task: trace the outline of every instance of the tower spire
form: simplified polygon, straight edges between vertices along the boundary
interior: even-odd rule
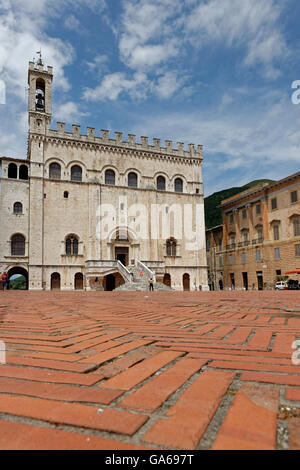
[[[37,65],[42,66],[44,65],[42,60],[42,56],[41,47],[39,52],[38,50],[37,53],[39,55],[39,59],[38,60]]]

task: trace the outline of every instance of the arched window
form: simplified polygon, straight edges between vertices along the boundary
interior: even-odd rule
[[[130,172],[128,175],[128,186],[131,187],[137,187],[137,174],[133,172]]]
[[[115,185],[115,172],[113,170],[109,169],[105,171],[105,184],[110,185]]]
[[[11,255],[14,256],[24,256],[25,254],[25,239],[23,235],[19,234],[16,234],[12,236],[11,241]]]
[[[180,178],[176,178],[175,181],[174,185],[175,191],[176,192],[183,192],[183,180]]]
[[[18,169],[16,164],[12,163],[10,163],[8,167],[8,178],[12,178],[17,179],[18,173]]]
[[[28,180],[28,166],[26,165],[21,165],[19,169],[19,179],[24,180]]]
[[[49,165],[49,178],[59,180],[61,179],[61,167],[58,163],[54,162]]]
[[[13,208],[13,213],[16,214],[22,214],[22,203],[18,202],[15,202]]]
[[[171,238],[167,240],[166,245],[166,252],[167,256],[176,256],[176,252],[177,246],[176,240],[172,238]]]
[[[163,190],[163,192],[166,188],[166,181],[164,177],[162,176],[158,176],[157,181],[157,189],[159,190]]]
[[[75,236],[71,235],[66,238],[65,245],[66,250],[65,250],[67,255],[78,255],[78,249],[79,243],[78,245],[78,240]]]
[[[82,168],[78,165],[73,165],[71,169],[71,181],[81,182],[82,180]]]

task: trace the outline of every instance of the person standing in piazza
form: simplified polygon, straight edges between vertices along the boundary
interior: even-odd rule
[[[150,277],[149,282],[149,290],[152,291],[154,290],[154,282],[152,277]]]
[[[3,285],[3,290],[7,290],[8,288],[8,276],[6,272],[5,272],[3,273],[2,273],[1,277],[2,287]]]

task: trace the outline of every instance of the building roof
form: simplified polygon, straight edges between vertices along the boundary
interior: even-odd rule
[[[219,208],[223,209],[227,206],[242,200],[249,197],[257,195],[262,192],[266,193],[271,192],[277,188],[291,181],[300,177],[300,171],[282,179],[271,183],[261,183],[250,188],[242,192],[230,197],[231,198],[224,199],[218,207]]]

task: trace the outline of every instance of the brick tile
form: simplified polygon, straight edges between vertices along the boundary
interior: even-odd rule
[[[272,336],[272,331],[270,331],[262,329],[258,329],[248,343],[248,347],[254,348],[257,349],[267,349],[270,343]]]
[[[149,447],[126,443],[98,437],[50,428],[44,428],[16,422],[6,421],[0,418],[0,446],[1,450],[107,450],[122,450],[126,451],[135,450],[147,450]]]
[[[138,364],[125,371],[101,384],[101,387],[106,388],[110,388],[124,390],[129,390],[149,377],[166,365],[182,355],[177,352],[173,352],[165,351],[167,352],[162,352],[149,359],[145,360]]]
[[[298,417],[294,417],[289,419],[288,425],[289,439],[289,449],[292,450],[299,450],[300,448],[300,418]]]
[[[292,345],[296,338],[296,334],[289,334],[277,333],[275,340],[273,345],[272,352],[280,352],[289,354],[291,356],[293,352]]]
[[[218,361],[216,360],[209,364],[213,368],[232,369],[247,370],[264,371],[294,374],[300,373],[300,370],[298,366],[290,366],[262,364],[253,364],[241,362],[227,361]]]
[[[91,403],[97,403],[105,405],[109,404],[123,393],[122,391],[97,388],[91,388],[82,386],[60,385],[49,383],[32,382],[19,379],[17,380],[0,378],[0,393],[6,393],[30,396],[34,397],[65,401],[73,401]]]
[[[245,372],[241,375],[240,380],[244,381],[270,383],[280,385],[291,385],[300,386],[300,376],[288,375],[281,375],[261,373],[251,372]]]
[[[99,344],[106,343],[109,341],[114,342],[110,340],[112,340],[118,338],[127,336],[129,334],[126,332],[117,332],[119,333],[114,333],[106,335],[98,335],[98,337],[87,341],[73,342],[73,345],[66,348],[66,351],[73,353],[75,353],[91,347],[97,346]],[[120,341],[120,345],[123,342],[125,341]]]
[[[212,449],[216,450],[276,450],[277,416],[279,397],[279,391],[273,388],[254,386],[244,384],[238,392],[220,429]]]
[[[232,331],[233,331],[233,326],[222,326],[218,328],[217,329],[217,330],[209,334],[210,335],[206,337],[209,339],[221,339]]]
[[[124,408],[147,413],[151,413],[164,403],[167,399],[195,373],[200,370],[206,361],[200,361],[193,359],[187,359],[183,358],[174,365],[149,381],[136,391],[132,393],[118,403],[118,407]]]
[[[240,327],[235,331],[225,340],[223,341],[226,343],[241,344],[246,341],[252,330],[252,328],[250,327]]]
[[[107,361],[119,356],[120,355],[151,343],[151,341],[139,340],[137,341],[133,341],[117,347],[109,349],[109,350],[101,353],[90,356],[89,357],[85,359],[81,359],[80,363],[81,362],[86,362],[90,363],[101,364]]]
[[[285,396],[286,400],[297,401],[299,401],[300,403],[300,389],[291,388],[287,388],[285,392]],[[300,384],[300,379],[299,381],[299,386]]]
[[[150,429],[143,438],[144,442],[183,449],[195,449],[199,442],[218,406],[222,398],[234,377],[232,373],[209,371],[205,371],[198,377],[180,397],[175,405],[171,407],[165,415],[169,419],[159,419]]]
[[[116,375],[132,366],[141,361],[161,352],[162,348],[159,348],[153,345],[152,345],[141,348],[136,351],[130,352],[124,356],[109,363],[101,367],[94,372],[100,374],[106,378],[109,378]]]
[[[20,356],[12,356],[9,354],[6,355],[6,365],[21,365],[25,366],[43,368],[59,370],[64,371],[70,371],[74,372],[83,373],[90,369],[90,365],[86,365],[77,363],[71,363],[64,361],[57,361],[50,359],[47,360],[31,358]]]
[[[22,368],[23,367],[0,365],[0,377],[5,377],[18,378],[37,381],[48,382],[65,383],[83,385],[92,385],[96,383],[100,380],[100,376],[95,375],[91,374],[83,374],[68,372],[64,372],[49,370],[51,369],[45,370]]]
[[[0,412],[12,415],[42,420],[52,423],[65,424],[128,435],[132,435],[147,421],[148,417],[124,411],[119,411],[106,408],[102,412],[98,412],[99,408],[96,406],[90,406],[72,403],[64,403],[57,401],[15,396],[0,395]]]

